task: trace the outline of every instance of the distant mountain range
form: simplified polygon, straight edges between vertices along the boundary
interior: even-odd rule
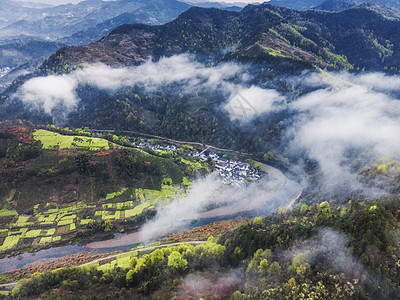
[[[12,70],[18,67],[18,72],[13,72],[7,76],[0,77],[0,88],[10,83],[17,75],[31,70],[33,65],[38,66],[53,53],[63,46],[86,44],[98,40],[106,35],[115,28],[123,24],[145,23],[150,24],[162,24],[172,20],[191,6],[187,4],[173,0],[123,0],[113,1],[91,0],[81,2],[75,5],[71,4],[55,6],[5,0],[0,0],[0,69],[5,68]]]
[[[376,0],[372,1],[366,0],[272,0],[267,3],[276,6],[287,7],[292,9],[301,11],[311,9],[319,9],[333,11],[338,11],[362,4],[366,3],[369,4],[376,4],[390,8],[400,10],[400,0]]]
[[[0,14],[0,18],[4,20],[3,26],[0,30],[0,37],[23,35],[27,35],[45,39],[58,40],[72,35],[82,30],[86,30],[99,24],[103,24],[101,30],[110,30],[121,24],[107,21],[113,19],[125,14],[129,14],[133,17],[129,19],[120,18],[134,23],[161,24],[172,20],[191,6],[184,3],[173,0],[163,0],[159,1],[155,0],[137,0],[133,1],[129,0],[108,1],[96,0],[83,1],[75,5],[71,4],[53,7],[39,8],[30,8],[26,7],[21,4],[10,1],[3,1],[0,7],[5,9]],[[19,14],[10,13],[16,9]],[[83,41],[77,41],[80,43],[87,42],[87,38]],[[4,15],[8,11],[8,18]]]

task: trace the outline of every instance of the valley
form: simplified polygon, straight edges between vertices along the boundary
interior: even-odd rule
[[[400,273],[400,138],[400,4],[395,1],[283,0],[260,3],[229,3],[164,0],[66,1],[63,5],[0,0],[0,299],[367,299],[399,299]]]

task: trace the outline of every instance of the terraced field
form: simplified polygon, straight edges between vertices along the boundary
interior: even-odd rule
[[[143,213],[147,209],[154,208],[157,203],[162,202],[166,202],[185,192],[174,185],[163,184],[161,190],[140,189],[129,189],[125,188],[119,191],[108,194],[98,205],[90,205],[83,203],[79,203],[62,208],[56,208],[51,205],[45,205],[41,207],[37,204],[35,208],[36,213],[32,216],[20,215],[15,211],[2,211],[3,216],[12,216],[9,229],[0,229],[0,252],[12,249],[18,246],[29,244],[38,246],[53,242],[59,242],[70,234],[81,228],[86,228],[96,222],[100,223],[107,220],[114,221],[123,221],[137,216]],[[123,198],[132,200],[125,201],[121,201]]]
[[[79,136],[70,136],[62,135],[58,133],[41,129],[34,132],[33,135],[34,139],[40,141],[42,144],[44,149],[53,149],[56,147],[63,149],[70,149],[75,148],[88,150],[93,151],[104,149],[109,150],[110,146],[110,142],[106,140],[100,138]]]
[[[67,130],[56,132],[56,128],[40,129],[32,128],[21,123],[7,124],[2,128],[6,146],[14,152],[18,149],[26,149],[35,154],[26,159],[16,160],[14,156],[0,158],[0,163],[8,167],[4,171],[0,170],[0,256],[38,250],[58,244],[71,242],[86,236],[98,236],[110,231],[117,232],[138,228],[144,214],[152,215],[158,204],[167,202],[189,190],[194,170],[203,169],[209,171],[207,164],[196,162],[178,155],[164,156],[159,153],[147,152],[137,148],[123,147],[101,138],[82,135],[63,135],[58,132],[73,133]]]

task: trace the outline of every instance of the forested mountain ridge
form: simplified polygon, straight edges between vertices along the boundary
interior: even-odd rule
[[[400,45],[400,22],[395,18],[389,18],[373,6],[365,5],[335,13],[316,11],[299,12],[284,8],[275,7],[268,4],[257,6],[249,5],[240,12],[223,11],[215,9],[192,8],[170,23],[160,26],[124,25],[116,29],[99,42],[84,46],[63,48],[49,59],[44,66],[49,72],[59,70],[66,65],[72,66],[88,62],[100,61],[112,65],[129,65],[138,64],[151,57],[156,58],[187,52],[203,55],[212,59],[229,59],[234,58],[261,63],[288,61],[300,63],[305,67],[311,67],[354,70],[354,69],[385,70],[394,72],[399,69],[398,60]]]

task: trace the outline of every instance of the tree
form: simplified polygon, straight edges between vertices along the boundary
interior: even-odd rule
[[[104,232],[108,232],[112,230],[113,229],[113,225],[111,221],[112,220],[106,220],[102,225]]]
[[[271,276],[276,276],[280,275],[281,271],[281,267],[279,263],[277,262],[273,262],[268,269],[268,274]]]
[[[186,259],[182,258],[182,255],[177,251],[173,251],[168,257],[168,266],[172,267],[175,270],[179,272],[184,271],[188,268],[187,267],[188,263]]]

